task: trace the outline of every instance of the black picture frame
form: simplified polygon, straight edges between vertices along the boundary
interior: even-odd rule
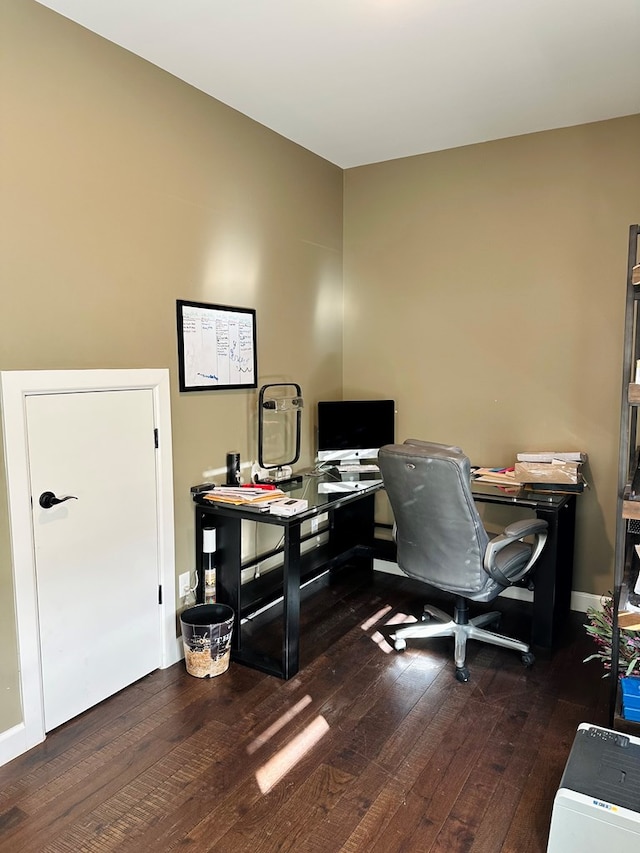
[[[206,303],[188,300],[176,300],[179,386],[181,392],[241,389],[257,389],[256,309]]]

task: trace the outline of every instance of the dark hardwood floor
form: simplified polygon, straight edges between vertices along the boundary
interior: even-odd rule
[[[406,851],[545,853],[553,799],[579,722],[606,725],[607,684],[597,663],[581,663],[592,650],[579,614],[573,614],[559,650],[526,671],[517,652],[469,643],[470,682],[461,685],[453,677],[452,640],[412,641],[401,655],[384,644],[384,623],[397,614],[420,614],[425,588],[387,575],[358,582],[352,577],[309,590],[304,606],[303,669],[287,683],[232,663],[227,673],[207,681],[188,676],[182,663],[151,675],[48,735],[45,743],[0,769],[0,849],[3,853],[158,852],[183,849],[223,853],[291,851],[298,853],[390,853]],[[526,638],[529,628],[528,605],[499,598],[497,608],[505,611],[502,632]]]

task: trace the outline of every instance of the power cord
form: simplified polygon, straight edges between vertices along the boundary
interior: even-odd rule
[[[187,591],[179,590],[179,596],[180,600],[185,607],[196,603],[196,593],[198,586],[198,572],[194,568],[193,572],[195,577],[195,585],[186,589]]]

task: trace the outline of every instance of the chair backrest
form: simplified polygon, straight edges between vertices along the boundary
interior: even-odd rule
[[[490,600],[503,589],[483,569],[483,558],[489,539],[476,508],[470,488],[470,462],[460,448],[410,439],[401,445],[388,445],[380,449],[378,461],[397,527],[396,536],[398,565],[408,575],[443,590],[478,600]]]

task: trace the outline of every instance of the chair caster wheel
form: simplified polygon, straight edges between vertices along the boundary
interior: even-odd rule
[[[402,638],[394,638],[394,646],[395,650],[400,652],[406,650],[406,641]]]
[[[458,681],[464,683],[468,682],[470,675],[468,668],[464,667],[457,667],[456,669],[455,676]]]
[[[535,656],[530,652],[522,654],[522,663],[528,668],[532,667],[535,662]]]

